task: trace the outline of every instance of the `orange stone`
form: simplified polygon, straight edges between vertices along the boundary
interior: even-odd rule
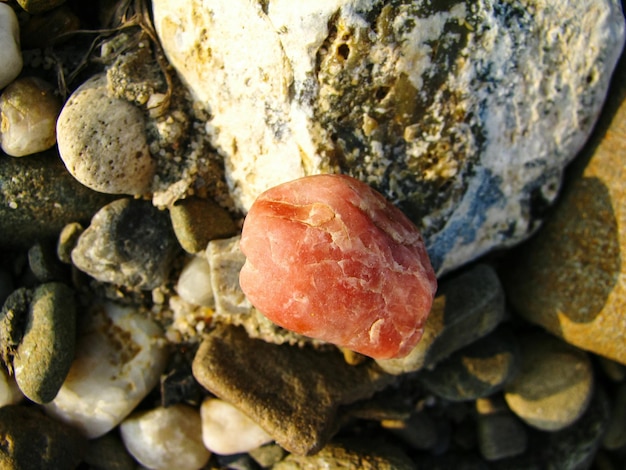
[[[406,356],[418,343],[436,291],[436,279],[419,230],[403,213],[365,183],[344,175],[318,175],[301,178],[272,188],[260,195],[251,208],[244,223],[240,247],[247,258],[240,274],[240,285],[249,300],[261,313],[280,326],[303,335],[332,343],[377,359]]]

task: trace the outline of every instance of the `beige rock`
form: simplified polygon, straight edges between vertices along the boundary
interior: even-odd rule
[[[12,7],[3,2],[0,5],[0,64],[2,64],[0,71],[0,89],[5,87],[19,75],[22,69],[23,63],[20,47],[20,31],[17,17],[14,12]]]
[[[70,173],[79,181],[86,186],[97,191],[112,194],[144,194],[150,191],[155,165],[148,148],[146,137],[144,116],[138,108],[128,102],[111,96],[108,91],[106,77],[101,74],[90,79],[75,91],[64,105],[57,122],[57,138],[60,155]]]

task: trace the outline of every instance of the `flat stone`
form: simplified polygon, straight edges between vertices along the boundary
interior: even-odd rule
[[[292,2],[256,2],[224,0],[180,2],[172,0],[153,1],[154,25],[168,58],[197,99],[212,114],[208,125],[214,146],[224,155],[227,179],[235,202],[246,212],[263,190],[309,174],[343,172],[369,183],[404,210],[422,230],[436,272],[440,275],[464,264],[491,249],[511,246],[534,232],[542,218],[541,210],[557,196],[563,170],[585,143],[603,104],[612,71],[624,45],[624,18],[619,1],[602,0],[555,9],[552,1],[500,3],[466,1],[437,4],[416,1],[387,4],[370,0],[333,0],[296,5]]]
[[[204,446],[202,440],[202,427],[199,411],[187,405],[179,404],[164,408],[160,407],[151,410],[134,413],[123,421],[120,426],[120,434],[126,447],[133,457],[145,467],[156,470],[169,470],[175,468],[182,470],[196,470],[203,467],[207,462],[211,454]]]
[[[79,269],[100,281],[122,285],[132,288],[148,290],[155,288],[168,279],[171,263],[178,249],[175,237],[166,213],[157,209],[148,201],[128,199],[120,199],[101,208],[93,218],[90,225],[80,236],[71,256],[73,264]]]
[[[75,358],[66,379],[54,400],[45,406],[46,412],[58,420],[69,423],[90,439],[102,436],[119,424],[157,384],[167,362],[167,353],[162,332],[159,326],[134,308],[108,303],[96,306],[87,313],[83,326],[79,332]]]
[[[55,94],[52,85],[36,77],[24,77],[14,81],[5,89],[0,97],[0,106],[1,130],[0,137],[2,149],[6,154],[16,157],[29,155],[49,149],[56,143],[56,121],[61,108],[61,102]]]
[[[347,440],[335,442],[328,445],[315,455],[307,456],[290,455],[285,459],[272,467],[275,470],[291,470],[309,468],[357,468],[365,470],[413,470],[417,468],[414,462],[400,449],[394,446],[369,439],[362,439],[358,440]]]
[[[0,450],[0,467],[9,470],[44,468],[76,468],[82,459],[86,443],[77,431],[46,416],[33,407],[15,405],[0,407],[0,439],[4,444]]]
[[[502,272],[508,297],[515,311],[528,320],[539,325],[573,345],[614,360],[626,365],[626,342],[623,335],[626,330],[626,285],[622,280],[626,274],[626,166],[626,59],[623,59],[616,75],[614,92],[588,151],[576,161],[562,198],[544,227],[537,236],[511,256]]]
[[[56,238],[63,227],[70,222],[88,223],[95,212],[104,205],[113,200],[111,196],[92,191],[74,179],[67,171],[55,149],[40,155],[34,155],[27,158],[0,158],[0,179],[2,183],[0,194],[0,245],[5,248],[16,247],[29,247],[38,240],[46,238]],[[0,2],[0,8],[6,6]]]
[[[497,331],[456,352],[446,359],[438,363],[433,370],[424,369],[418,374],[418,379],[431,393],[451,401],[466,401],[489,396],[503,389],[506,382],[512,378],[518,372],[519,352],[515,337],[510,331]]]
[[[194,254],[206,250],[208,242],[215,239],[228,238],[234,236],[237,230],[233,221],[227,211],[211,200],[192,197],[177,202],[169,208],[173,228],[179,242],[185,251]]]
[[[500,399],[485,399],[477,400],[476,407],[478,414],[476,421],[479,448],[482,456],[488,461],[494,461],[512,457],[522,454],[526,451],[528,439],[526,428],[522,423],[508,408]]]
[[[0,3],[0,61],[3,65],[0,75],[0,89],[4,88],[16,78],[20,73],[22,69],[23,63],[20,47],[20,31],[17,17],[12,7],[4,3]]]
[[[150,191],[155,170],[155,164],[148,148],[144,116],[139,108],[124,100],[113,97],[109,94],[106,76],[98,75],[91,78],[75,91],[64,105],[57,122],[57,142],[60,155],[71,175],[84,185],[96,191],[112,194],[144,195]]]
[[[343,175],[315,175],[282,184],[266,191],[255,201],[245,220],[241,238],[241,249],[247,258],[239,279],[242,290],[253,305],[268,318],[283,328],[375,358],[384,359],[406,356],[419,341],[438,285],[419,231],[400,211],[367,185],[356,179]]]
[[[441,282],[425,327],[423,336],[415,348],[405,358],[376,361],[387,373],[398,374],[420,370],[424,367],[431,367],[447,357],[457,350],[472,343],[490,332],[503,320],[505,313],[505,300],[503,290],[495,270],[486,264],[477,264]]]
[[[74,291],[64,284],[55,282],[38,285],[33,291],[27,319],[25,321],[24,332],[13,359],[13,367],[17,384],[26,397],[37,403],[46,403],[55,398],[69,371],[73,361],[76,339],[76,304]]]
[[[520,371],[505,388],[505,398],[512,411],[527,424],[543,431],[558,431],[571,425],[584,413],[592,396],[594,385],[593,369],[590,360],[585,352],[577,349],[545,333],[536,333],[520,339],[521,364]]]
[[[337,407],[369,397],[394,381],[393,377],[384,374],[367,363],[359,366],[351,366],[345,363],[341,354],[335,351],[317,351],[309,347],[300,348],[284,345],[280,346],[249,338],[243,329],[236,327],[220,326],[205,337],[193,362],[193,371],[197,381],[213,394],[237,407],[267,431],[277,443],[290,452],[301,455],[315,453],[325,445],[337,429]]]

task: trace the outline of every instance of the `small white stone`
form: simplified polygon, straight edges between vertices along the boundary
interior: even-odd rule
[[[54,95],[54,91],[51,85],[36,77],[28,77],[15,80],[5,89],[0,99],[1,135],[1,143],[3,151],[11,156],[18,157],[29,155],[46,150],[56,144],[56,122],[61,106],[60,100]]]
[[[81,430],[88,439],[100,437],[120,423],[157,384],[160,376],[166,366],[167,358],[163,335],[158,325],[133,308],[108,303],[91,312],[88,323],[79,335],[75,359],[64,383],[55,399],[44,408],[52,416]]]
[[[180,275],[176,286],[176,290],[182,299],[191,304],[199,306],[213,307],[215,304],[212,287],[211,288],[210,267],[206,258],[202,256],[194,256],[186,265],[183,269]]]
[[[206,447],[216,454],[227,455],[251,451],[274,440],[269,434],[254,421],[241,411],[226,401],[214,398],[206,398],[201,406],[202,428],[202,438]]]
[[[148,147],[145,129],[145,119],[140,109],[126,101],[109,95],[106,76],[98,75],[88,80],[72,94],[62,109],[57,122],[57,141],[60,155],[70,173],[84,185],[94,190],[111,194],[144,194],[150,191],[155,169],[155,164]]]
[[[121,424],[120,431],[122,439],[127,449],[132,456],[145,467],[156,470],[195,470],[204,466],[210,457],[210,453],[204,446],[202,442],[202,427],[199,411],[187,405],[178,404],[167,408],[158,408],[145,412],[134,413]]]
[[[8,405],[15,404],[19,403],[24,397],[17,385],[15,379],[7,374],[4,368],[0,367],[0,407]]]
[[[19,27],[18,20],[12,8],[5,3],[0,3],[0,64],[3,64],[0,68],[0,89],[4,88],[16,78],[22,70],[23,62],[20,47]]]

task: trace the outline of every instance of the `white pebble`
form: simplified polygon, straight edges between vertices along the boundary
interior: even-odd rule
[[[80,332],[75,359],[64,383],[55,399],[44,407],[49,414],[81,430],[88,439],[100,437],[119,424],[157,384],[167,362],[167,355],[161,330],[156,323],[134,309],[110,303],[91,311],[88,325]]]
[[[3,367],[0,367],[0,407],[8,405],[15,404],[19,403],[24,397],[17,385],[15,379],[7,374]]]
[[[128,451],[139,463],[148,468],[156,470],[196,470],[204,466],[210,457],[210,453],[204,446],[202,442],[202,427],[199,411],[187,405],[179,404],[165,408],[157,408],[150,411],[134,413],[121,424],[120,431],[122,439]]]
[[[268,433],[249,417],[231,404],[221,399],[206,398],[201,406],[202,428],[202,436],[205,446],[214,453],[222,455],[228,455],[252,451],[262,445],[274,440]]]
[[[20,47],[20,37],[18,20],[12,8],[5,3],[0,3],[0,64],[3,64],[0,68],[0,89],[4,88],[16,78],[20,73],[22,69],[23,63]]]
[[[70,173],[85,186],[104,193],[139,195],[149,193],[156,168],[148,147],[145,128],[145,119],[140,109],[126,101],[109,95],[106,76],[102,74],[88,80],[72,94],[62,109],[57,122],[57,141],[60,155]]]
[[[60,100],[55,96],[51,85],[36,77],[27,77],[15,80],[5,89],[0,99],[1,133],[1,143],[3,151],[11,156],[18,157],[29,155],[46,150],[56,144],[56,122],[61,106]]]
[[[182,299],[191,304],[199,306],[212,307],[215,305],[210,275],[210,266],[205,256],[194,256],[186,265],[183,269],[179,277],[176,287],[176,291]]]

